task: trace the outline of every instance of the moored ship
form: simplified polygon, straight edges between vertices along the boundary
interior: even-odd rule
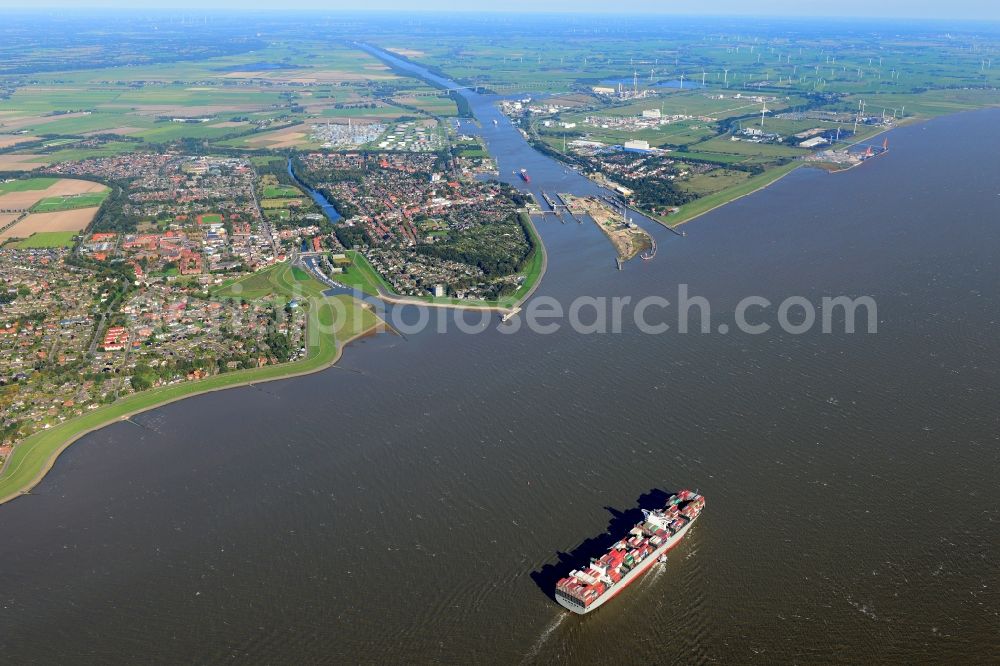
[[[591,560],[589,566],[572,572],[557,583],[555,595],[557,602],[574,613],[583,614],[593,611],[612,598],[645,573],[658,561],[665,561],[665,553],[682,539],[705,506],[704,497],[689,490],[682,490],[669,498],[663,509],[643,510],[644,519],[602,556]]]

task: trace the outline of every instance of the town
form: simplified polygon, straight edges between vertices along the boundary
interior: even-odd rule
[[[525,278],[518,272],[534,248],[519,212],[527,200],[507,185],[475,179],[493,163],[468,136],[454,156],[434,152],[304,153],[293,158],[297,173],[327,195],[344,217],[334,225],[288,172],[285,159],[185,155],[177,152],[127,154],[64,162],[44,170],[46,176],[98,181],[112,190],[89,228],[55,248],[30,238],[12,238],[0,251],[0,403],[5,408],[0,428],[0,456],[8,455],[13,444],[34,432],[145,389],[201,379],[221,373],[294,361],[305,354],[307,314],[293,302],[241,297],[226,286],[309,255],[320,259],[310,267],[327,284],[354,284],[364,263],[397,295],[458,298],[469,302],[494,301],[517,290]]]
[[[349,153],[311,153],[297,157],[296,170],[309,183],[324,194],[348,220],[334,232],[343,249],[360,251],[396,294],[415,296],[451,296],[462,300],[493,301],[516,290],[522,279],[517,272],[532,251],[529,235],[517,213],[527,199],[502,183],[452,178],[453,160],[429,153]]]

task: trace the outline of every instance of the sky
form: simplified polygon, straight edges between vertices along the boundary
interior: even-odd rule
[[[123,0],[0,0],[0,9],[27,10],[51,8],[165,9],[224,9],[272,11],[276,9],[343,10],[432,11],[574,12],[628,14],[740,15],[865,17],[936,18],[959,20],[1000,20],[1000,3],[996,0],[819,0],[759,0],[755,3],[743,0],[428,0],[284,0],[279,3],[269,0],[156,0],[149,1]]]

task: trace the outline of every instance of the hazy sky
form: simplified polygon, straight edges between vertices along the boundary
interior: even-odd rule
[[[705,14],[757,14],[799,16],[933,18],[1000,20],[1000,2],[995,0],[790,0],[662,0],[464,0],[460,2],[441,0],[286,0],[276,3],[272,0],[157,0],[147,1],[125,0],[0,0],[0,8],[28,10],[49,7],[82,9],[88,7],[132,9],[213,9],[265,10],[288,9],[364,10],[503,11],[568,11],[625,14],[656,13]]]

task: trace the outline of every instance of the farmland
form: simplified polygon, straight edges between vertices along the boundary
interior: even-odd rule
[[[108,189],[103,185],[90,181],[42,177],[16,180],[0,184],[0,210],[11,211],[53,212],[98,206],[107,195]]]
[[[99,208],[93,207],[42,213],[31,213],[15,224],[0,233],[0,243],[10,238],[27,238],[37,233],[58,232],[69,232],[76,233],[86,228],[94,218]]]
[[[32,206],[31,210],[38,213],[49,212],[56,212],[60,211],[99,206],[107,196],[108,190],[102,192],[78,194],[79,195],[62,195],[44,198]]]

